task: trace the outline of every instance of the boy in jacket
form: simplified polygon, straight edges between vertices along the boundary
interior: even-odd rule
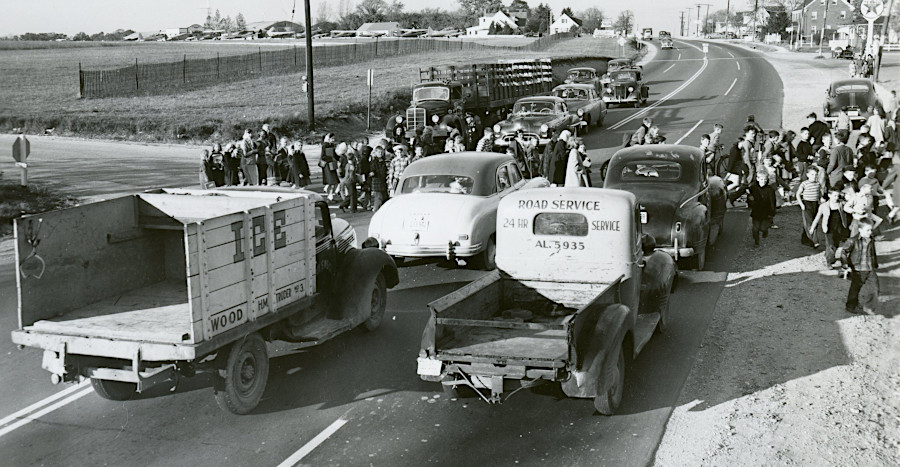
[[[878,301],[879,286],[876,271],[878,265],[874,239],[872,238],[873,224],[867,220],[861,220],[858,227],[858,235],[850,238],[844,242],[838,252],[842,260],[850,269],[849,277],[851,282],[845,305],[846,312],[857,314],[865,313],[872,314]]]

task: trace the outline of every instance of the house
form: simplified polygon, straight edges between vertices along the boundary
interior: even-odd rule
[[[801,37],[809,37],[813,41],[818,42],[823,26],[825,30],[825,38],[829,39],[843,26],[852,24],[854,17],[854,6],[846,0],[809,0],[802,8],[792,11],[792,22],[798,25],[797,28]],[[826,2],[828,2],[827,9],[827,19],[825,16]]]
[[[550,34],[568,33],[574,29],[581,27],[582,22],[579,18],[572,17],[566,14],[560,14],[550,26]]]
[[[492,24],[495,24],[501,28],[508,25],[511,29],[517,29],[519,26],[516,20],[501,11],[499,11],[492,15],[480,17],[478,25],[466,28],[466,35],[473,36],[488,35]]]
[[[378,22],[376,23],[365,23],[357,29],[357,36],[362,37],[368,37],[391,36],[401,28],[398,22]]]

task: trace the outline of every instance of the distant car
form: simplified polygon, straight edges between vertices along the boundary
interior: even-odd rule
[[[564,99],[570,113],[575,115],[585,122],[585,127],[595,124],[601,127],[607,113],[606,105],[600,97],[596,89],[591,84],[564,84],[555,87],[552,92],[552,95]]]
[[[704,267],[710,224],[710,200],[705,162],[702,151],[694,147],[682,145],[640,145],[619,150],[612,157],[603,187],[628,191],[634,194],[640,207],[643,231],[653,236],[658,249],[666,252],[689,267],[699,269]]]
[[[854,59],[855,55],[854,51],[852,47],[849,46],[845,48],[838,47],[832,50],[832,57],[839,59]]]
[[[737,39],[737,37],[736,33],[732,32],[726,32],[725,34],[725,38],[728,39]]]
[[[869,107],[881,105],[872,80],[860,78],[833,81],[826,92],[826,100],[823,107],[824,121],[836,121],[841,108],[847,106],[851,122],[862,121],[866,120]]]
[[[506,119],[494,125],[493,129],[495,134],[495,146],[506,147],[516,136],[517,131],[521,129],[525,138],[535,139],[539,147],[543,146],[550,140],[545,137],[550,129],[557,135],[564,130],[569,130],[575,132],[582,122],[578,115],[570,114],[565,100],[559,97],[551,96],[534,96],[520,99],[514,104],[512,112]]]
[[[649,96],[649,87],[643,84],[642,75],[642,68],[637,67],[620,69],[610,73],[610,83],[605,87],[602,98],[607,105],[616,104],[631,104],[637,108],[646,103]]]
[[[379,246],[401,264],[405,258],[444,257],[448,259],[465,258],[476,266],[492,270],[495,266],[496,238],[496,212],[500,199],[520,189],[550,186],[545,178],[524,179],[512,157],[504,154],[477,152],[462,152],[430,156],[413,162],[405,169],[394,194],[371,218],[367,235],[379,241]]]
[[[601,77],[601,82],[604,86],[610,82],[610,74],[613,72],[623,68],[630,68],[634,66],[634,63],[632,59],[616,59],[608,61],[607,66],[607,70],[605,74]]]
[[[661,49],[674,49],[674,41],[669,38],[665,38],[661,39]]]
[[[598,92],[601,90],[602,86],[600,82],[600,78],[597,73],[596,69],[588,67],[580,67],[574,68],[568,70],[566,79],[564,83],[591,84]]]

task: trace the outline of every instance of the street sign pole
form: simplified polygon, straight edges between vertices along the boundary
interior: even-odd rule
[[[883,0],[864,0],[860,5],[860,12],[864,19],[868,20],[868,27],[866,45],[864,50],[866,54],[873,54],[878,52],[873,48],[874,32],[874,23],[882,14],[885,8]]]
[[[12,148],[12,155],[17,167],[21,168],[21,178],[20,182],[21,186],[27,186],[27,158],[30,154],[30,142],[23,133],[14,141]]]
[[[374,82],[374,69],[368,69],[367,76],[368,97],[367,114],[367,131],[370,131],[371,115],[372,97],[372,93]]]

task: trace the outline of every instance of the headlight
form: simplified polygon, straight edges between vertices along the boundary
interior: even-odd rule
[[[628,87],[628,92],[632,92],[634,91],[634,87],[630,87],[632,86]]]
[[[540,128],[541,133],[542,133],[546,134],[549,130],[549,128],[547,124],[542,124]]]
[[[612,94],[613,91],[611,87],[607,87],[606,89],[605,87],[605,92],[609,94]]]
[[[501,130],[501,126],[499,124],[495,124],[493,127],[493,129],[495,133],[499,133]]]
[[[433,123],[438,123],[439,119],[438,115],[433,115],[431,119]]]
[[[577,111],[577,115],[580,117],[584,115],[584,110],[582,109],[578,109]]]
[[[401,116],[397,116],[395,120],[397,124],[398,123],[399,124],[403,122],[403,117]]]

